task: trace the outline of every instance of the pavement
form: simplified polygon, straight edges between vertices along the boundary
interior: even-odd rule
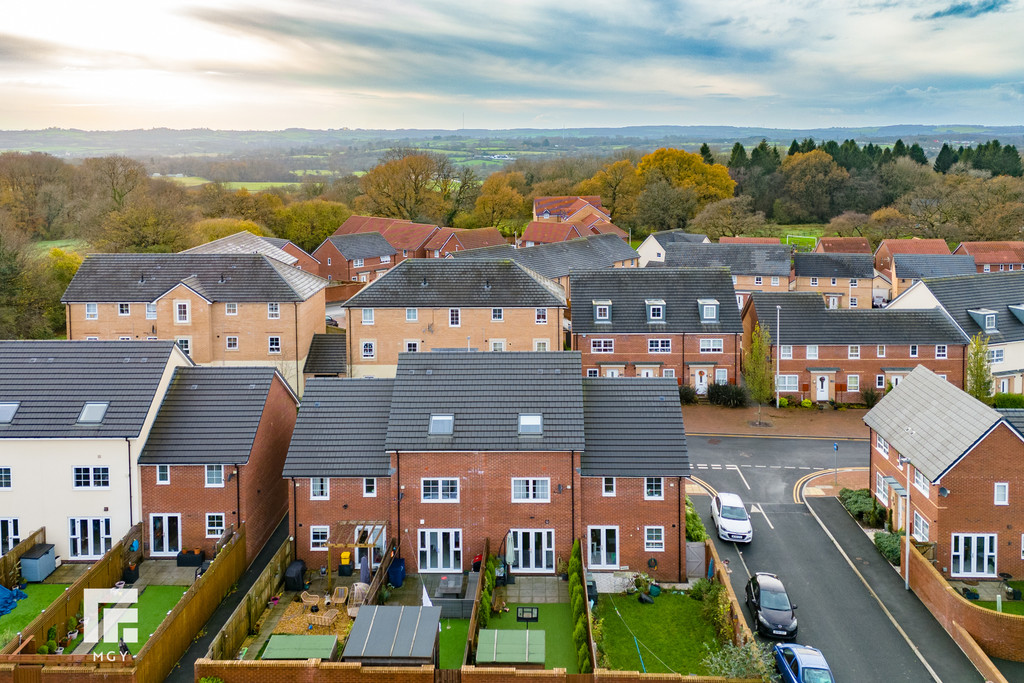
[[[760,409],[762,426],[758,426],[758,407],[728,408],[704,404],[683,406],[682,411],[687,434],[713,434],[723,436],[752,436],[786,438],[813,438],[847,440],[868,438],[868,428],[862,421],[867,409],[834,410],[828,407],[823,410],[794,407],[778,408],[765,406]]]

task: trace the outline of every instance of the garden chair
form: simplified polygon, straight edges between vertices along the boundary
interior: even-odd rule
[[[314,614],[310,614],[307,616],[309,624],[312,625],[328,627],[332,626],[339,615],[339,610],[333,608],[320,613]]]
[[[344,605],[348,598],[349,590],[347,586],[336,586],[331,599],[332,604],[339,605]]]
[[[300,596],[303,603],[306,608],[319,605],[319,597],[306,591],[303,591]]]

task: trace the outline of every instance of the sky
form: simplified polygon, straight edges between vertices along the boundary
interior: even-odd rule
[[[721,125],[805,128],[916,124],[1024,125],[1024,0],[483,0],[248,0],[92,0],[38,0],[7,4],[0,20],[0,129],[75,128],[101,130],[168,127],[249,130],[367,128],[545,128],[648,125]]]

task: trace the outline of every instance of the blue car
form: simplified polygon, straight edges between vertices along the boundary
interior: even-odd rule
[[[780,643],[773,646],[773,653],[776,665],[781,675],[781,680],[785,683],[834,683],[834,679],[828,664],[820,651],[813,647],[792,643]]]

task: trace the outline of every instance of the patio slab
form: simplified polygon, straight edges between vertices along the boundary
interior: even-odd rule
[[[561,580],[557,577],[539,576],[516,576],[514,584],[499,588],[499,594],[508,603],[532,603],[536,604],[569,603],[569,597],[568,582]]]

